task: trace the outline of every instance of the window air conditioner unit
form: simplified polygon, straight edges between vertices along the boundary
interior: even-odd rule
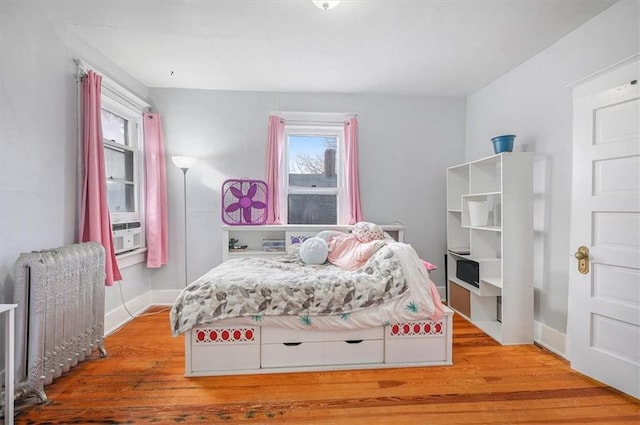
[[[112,232],[115,254],[119,254],[125,252],[134,250],[142,247],[142,230],[140,221],[134,221],[132,222],[124,222],[112,224]]]

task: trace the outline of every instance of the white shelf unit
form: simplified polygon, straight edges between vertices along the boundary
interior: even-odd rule
[[[263,239],[285,240],[285,246],[290,246],[292,237],[298,237],[302,236],[306,237],[313,236],[323,230],[333,230],[349,232],[353,226],[347,225],[244,225],[234,226],[226,225],[221,227],[223,231],[222,244],[222,260],[225,261],[231,258],[243,256],[264,256],[283,255],[284,251],[269,252],[262,249]],[[404,226],[400,224],[391,224],[389,225],[380,225],[385,232],[398,241],[404,241]],[[238,239],[238,245],[247,245],[246,251],[230,251],[229,246],[229,242],[231,238]]]
[[[502,344],[527,344],[533,342],[533,198],[532,153],[502,153],[447,169],[447,268],[449,305],[483,331]],[[458,260],[470,260],[478,263],[479,275],[477,286],[457,278]],[[480,226],[470,224],[469,201],[486,201],[489,211],[487,223]]]

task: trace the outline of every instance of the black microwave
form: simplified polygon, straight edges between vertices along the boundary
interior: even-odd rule
[[[456,269],[456,277],[461,280],[469,284],[479,288],[479,263],[475,261],[469,260],[457,260]]]

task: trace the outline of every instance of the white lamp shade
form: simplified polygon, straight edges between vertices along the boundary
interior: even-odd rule
[[[312,1],[316,7],[326,10],[331,9],[335,7],[339,4],[341,0],[312,0]]]
[[[197,160],[197,158],[195,157],[183,156],[172,156],[171,158],[173,163],[179,168],[182,169],[188,169],[194,166]]]

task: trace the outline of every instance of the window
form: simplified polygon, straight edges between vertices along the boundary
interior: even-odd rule
[[[144,179],[143,166],[144,156],[142,130],[143,105],[137,103],[130,93],[103,77],[101,104],[101,119],[103,138],[107,200],[112,226],[114,249],[118,259],[118,264],[121,269],[143,261],[145,257],[144,251],[146,247],[144,215]]]
[[[340,197],[343,168],[341,164],[342,160],[343,127],[327,127],[299,126],[287,124],[285,128],[285,175],[286,207],[287,223],[292,224],[337,224],[341,206]]]
[[[269,207],[267,220],[268,224],[354,224],[362,219],[358,173],[358,119],[352,114],[292,112],[279,112],[269,116],[268,132],[266,181],[269,187]]]
[[[101,76],[101,123],[103,139],[106,194],[112,230],[114,251],[117,256],[118,269],[122,269],[145,261],[146,251],[144,212],[144,202],[145,186],[143,165],[144,161],[143,136],[143,113],[150,105],[135,94],[106,76],[94,67],[80,59],[73,59],[77,66],[79,84],[83,76],[93,70]]]
[[[142,116],[141,112],[132,111],[122,104],[103,94],[101,116],[105,154],[105,174],[107,182],[107,199],[112,223],[140,221],[142,216],[140,199],[142,178],[141,173],[141,120]]]

